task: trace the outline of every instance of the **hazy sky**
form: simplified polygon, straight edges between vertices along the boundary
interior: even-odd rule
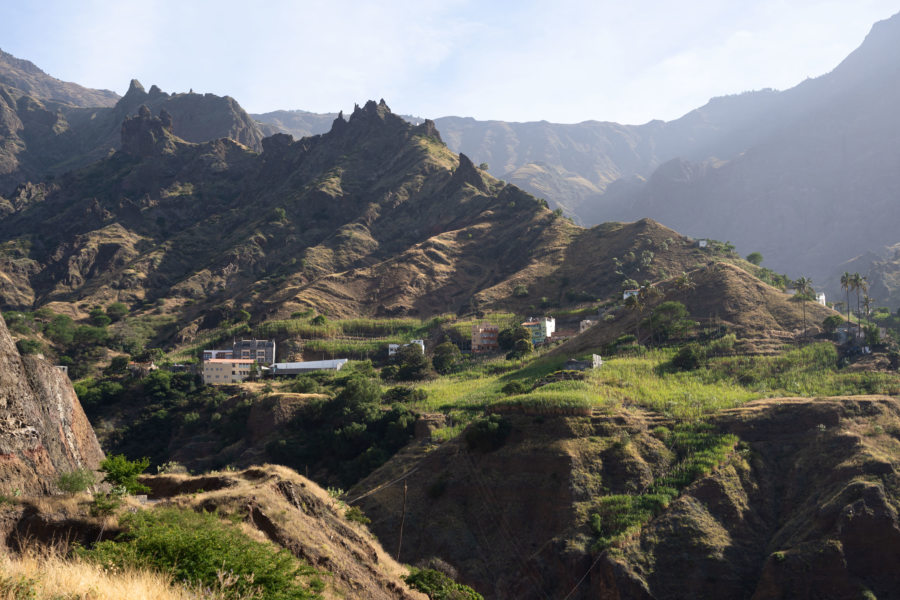
[[[383,97],[395,112],[430,117],[457,115],[488,119],[575,122],[592,119],[639,124],[655,118],[670,120],[704,104],[710,97],[769,87],[784,89],[831,70],[862,41],[873,23],[900,12],[900,0],[690,0],[683,2],[656,0],[478,0],[261,1],[125,0],[3,0],[0,10],[0,49],[30,60],[54,77],[124,94],[131,77],[170,92],[193,90],[233,96],[251,113],[294,108],[327,113]]]

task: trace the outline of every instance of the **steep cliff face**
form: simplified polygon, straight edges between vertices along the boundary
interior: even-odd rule
[[[672,467],[671,448],[655,436],[661,417],[631,409],[588,417],[546,417],[506,414],[511,429],[502,448],[485,453],[468,448],[461,437],[418,455],[402,452],[350,491],[351,504],[358,498],[382,544],[389,548],[400,547],[400,560],[414,562],[425,557],[438,557],[458,569],[460,578],[489,598],[607,598],[636,600],[698,598],[743,598],[747,599],[896,597],[900,582],[895,566],[900,556],[900,477],[900,406],[893,396],[859,396],[824,398],[783,398],[754,401],[716,415],[709,423],[719,432],[734,435],[739,441],[732,452],[706,475],[698,478],[655,515],[604,551],[592,547],[591,515],[597,515],[598,499],[635,497]],[[599,522],[621,518],[622,513],[600,510]]]
[[[104,456],[71,384],[65,375],[41,359],[20,356],[2,319],[0,319],[0,494],[10,494],[17,490],[27,494],[42,494],[54,490],[59,474],[81,468],[96,469]]]

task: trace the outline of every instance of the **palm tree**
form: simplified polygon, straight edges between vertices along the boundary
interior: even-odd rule
[[[635,335],[637,343],[640,344],[639,329],[640,319],[640,315],[644,309],[644,305],[638,293],[628,297],[625,301],[625,307],[637,315],[635,326]]]
[[[853,286],[853,276],[848,272],[844,272],[841,276],[840,281],[842,289],[846,292],[847,301],[846,305],[847,309],[847,315],[848,335],[850,328],[850,302],[849,295],[851,290]]]
[[[803,314],[804,330],[803,337],[806,337],[806,313],[805,309],[807,300],[812,292],[812,279],[805,277],[799,277],[794,283],[795,288],[797,291],[796,298],[801,304]]]
[[[851,277],[852,290],[856,292],[857,298],[857,314],[858,320],[857,327],[858,331],[856,336],[859,337],[859,335],[861,324],[859,323],[860,307],[860,290],[863,284],[863,277],[858,273],[853,273]]]

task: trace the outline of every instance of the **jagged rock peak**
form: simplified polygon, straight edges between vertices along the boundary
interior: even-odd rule
[[[284,133],[277,133],[262,140],[262,146],[264,155],[268,157],[281,154],[290,147],[294,140],[292,135]]]
[[[151,98],[162,97],[167,97],[170,95],[161,90],[158,86],[154,84],[151,87],[148,94]]]
[[[172,132],[173,123],[171,115],[163,109],[158,117],[153,117],[147,105],[141,105],[136,116],[127,118],[123,123],[121,131],[122,151],[133,156],[148,156],[165,153],[173,150],[175,145],[175,138]]]
[[[472,161],[464,153],[459,153],[459,166],[454,172],[451,180],[451,184],[460,186],[467,183],[483,191],[487,188],[481,174]]]
[[[417,127],[419,133],[428,137],[434,138],[443,143],[442,139],[434,121],[430,119],[427,119]]]
[[[365,105],[361,108],[356,104],[353,113],[350,118],[351,123],[355,119],[373,116],[383,119],[384,120],[389,115],[393,115],[390,109],[382,98],[377,104],[374,100],[367,101]]]
[[[132,79],[130,82],[129,88],[125,95],[125,97],[137,95],[146,95],[146,92],[142,84],[136,79]]]
[[[340,111],[338,115],[334,120],[332,124],[331,131],[335,133],[345,130],[348,124],[343,115],[343,111]],[[359,105],[356,105],[357,110]]]

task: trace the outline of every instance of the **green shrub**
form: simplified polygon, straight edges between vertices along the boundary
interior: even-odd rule
[[[427,399],[428,395],[426,391],[421,389],[403,386],[395,386],[384,392],[382,396],[382,401],[387,404],[414,402],[421,402]]]
[[[462,360],[462,355],[458,347],[451,342],[445,342],[435,347],[432,361],[435,369],[438,373],[445,374],[449,374],[457,370]]]
[[[106,311],[106,315],[110,318],[112,322],[117,322],[128,314],[128,306],[121,302],[114,302],[107,307]]]
[[[319,393],[322,389],[321,385],[312,377],[305,375],[298,375],[290,384],[289,388],[291,392],[298,393]]]
[[[501,392],[506,395],[512,395],[527,394],[531,389],[532,387],[521,381],[515,380],[506,384],[501,388]]]
[[[509,422],[498,415],[492,415],[475,420],[465,432],[465,438],[467,445],[470,450],[476,450],[482,452],[490,452],[499,449],[505,442],[510,430]]]
[[[138,482],[136,477],[146,470],[150,462],[147,457],[134,461],[130,461],[122,454],[109,456],[100,463],[100,470],[105,473],[103,481],[109,483],[115,487],[122,487],[127,494],[145,493],[151,491],[148,487]]]
[[[41,344],[35,340],[23,339],[16,342],[16,347],[21,355],[29,355],[41,353]]]
[[[99,542],[93,548],[76,551],[81,557],[112,568],[143,568],[171,573],[176,580],[192,585],[218,589],[226,599],[263,598],[269,600],[302,600],[320,597],[315,593],[323,588],[322,582],[316,578],[305,584],[303,580],[316,572],[301,563],[285,549],[277,549],[271,544],[252,540],[234,524],[219,518],[214,514],[169,508],[135,513],[124,516],[119,523],[126,529],[116,540]],[[220,576],[228,575],[228,585],[220,585]]]
[[[350,521],[359,523],[365,525],[371,524],[371,519],[365,516],[364,512],[358,507],[353,506],[349,506],[345,512],[345,518]]]
[[[70,472],[61,474],[58,479],[57,485],[59,489],[67,493],[73,494],[87,490],[96,484],[96,480],[94,472],[89,469],[80,469]]]
[[[479,594],[469,587],[458,583],[444,573],[431,569],[419,569],[413,568],[410,575],[404,578],[409,586],[428,595],[431,600],[483,600],[483,596]]]
[[[683,371],[691,371],[701,367],[706,358],[706,353],[703,347],[696,343],[692,342],[682,347],[672,358],[671,363],[673,367]]]

